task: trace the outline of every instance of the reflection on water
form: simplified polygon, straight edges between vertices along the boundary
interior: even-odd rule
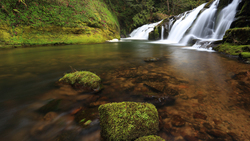
[[[228,94],[234,91],[226,81],[241,70],[249,70],[250,66],[245,64],[238,63],[237,61],[228,59],[223,57],[217,53],[193,51],[194,50],[184,50],[179,47],[173,47],[162,44],[149,44],[141,42],[122,42],[118,43],[111,43],[88,45],[74,45],[50,47],[23,48],[0,51],[0,129],[3,139],[18,140],[18,137],[22,137],[26,140],[46,140],[50,137],[55,137],[58,132],[66,128],[75,129],[80,132],[77,125],[73,124],[74,118],[72,115],[68,115],[69,110],[80,105],[79,101],[92,97],[92,95],[80,95],[76,90],[66,87],[59,87],[54,84],[66,72],[71,72],[70,66],[78,70],[86,70],[94,72],[103,77],[105,81],[113,80],[112,75],[107,75],[119,68],[131,68],[140,66],[142,74],[167,74],[184,80],[188,82],[188,86],[180,85],[176,87],[183,89],[181,93],[177,98],[177,105],[184,102],[180,98],[184,96],[190,98],[190,102],[194,101],[195,97],[203,95],[203,99],[214,101],[223,105],[229,99]],[[42,106],[52,98],[66,98],[70,100],[65,110],[60,113],[64,115],[57,115],[61,119],[52,122],[53,127],[37,121],[44,118],[43,116],[33,112]],[[116,96],[118,91],[123,91],[120,87],[136,88],[144,83],[135,84],[134,80],[121,77],[114,80],[118,83],[110,82],[106,82],[110,87],[109,91],[105,91],[100,95],[112,99],[112,94]],[[161,62],[151,63],[146,63],[142,60],[147,57],[157,57],[161,58]],[[134,100],[128,95],[115,98],[119,101],[126,100]],[[90,138],[89,135],[98,136],[99,132],[93,132],[82,138]],[[204,95],[218,95],[218,99],[213,99]],[[43,130],[48,128],[50,132],[42,133]],[[19,136],[15,137],[10,136],[17,133]],[[123,89],[125,93],[130,93],[130,91]],[[106,99],[100,102],[110,101]],[[206,109],[209,116],[209,109]],[[60,120],[66,120],[62,123]],[[99,103],[93,103],[94,105]]]

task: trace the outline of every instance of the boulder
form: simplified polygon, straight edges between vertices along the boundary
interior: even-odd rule
[[[74,72],[65,74],[60,80],[59,78],[59,82],[61,82],[65,83],[70,84],[78,88],[89,88],[95,90],[101,89],[100,88],[100,84],[101,80],[100,77],[93,73],[88,71],[76,71]]]
[[[165,141],[165,140],[158,136],[154,135],[150,135],[148,136],[144,136],[137,139],[134,141]]]
[[[159,123],[158,114],[157,110],[154,105],[148,103],[130,102],[121,102],[117,103],[115,102],[113,103],[109,103],[99,106],[98,110],[100,114],[101,135],[104,139],[109,140],[133,140],[139,137],[156,134],[159,129]]]

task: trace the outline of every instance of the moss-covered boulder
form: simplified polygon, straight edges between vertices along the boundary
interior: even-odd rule
[[[250,44],[250,27],[245,27],[243,28],[236,28],[228,29],[225,34],[223,38],[223,42],[231,43],[235,45],[245,45]]]
[[[154,105],[148,103],[130,102],[121,102],[117,103],[115,102],[113,103],[109,103],[99,106],[98,110],[100,114],[101,135],[101,136],[107,140],[113,141],[116,140],[133,140],[143,136],[152,135],[156,134],[159,128],[159,123],[158,114],[157,110]]]
[[[148,136],[144,136],[137,139],[134,141],[165,141],[165,140],[158,136],[154,135],[150,135]]]
[[[224,43],[218,46],[213,48],[215,50],[219,52],[223,52],[230,55],[238,55],[242,52],[246,52],[250,51],[250,45],[236,45],[229,43]]]
[[[100,77],[93,73],[88,71],[75,71],[77,72],[68,73],[64,75],[60,80],[59,78],[59,82],[61,82],[73,85],[73,86],[89,88],[94,89],[96,89],[100,87],[100,83],[101,81]]]

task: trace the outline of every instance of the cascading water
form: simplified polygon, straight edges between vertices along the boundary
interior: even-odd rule
[[[162,26],[161,35],[161,40],[165,39],[164,38],[164,26]]]
[[[147,40],[150,32],[153,31],[154,27],[156,26],[161,22],[163,21],[160,21],[155,23],[149,24],[147,24],[140,27],[134,30],[133,31],[130,35],[130,37],[128,38],[125,39],[132,39],[143,40]]]
[[[181,40],[184,34],[187,30],[192,24],[196,18],[201,9],[206,5],[204,4],[201,5],[193,10],[188,15],[186,11],[185,13],[180,19],[175,22],[171,29],[169,33],[169,35],[167,39],[168,40],[172,42],[177,43]]]
[[[234,0],[219,13],[217,17],[216,16],[217,8],[219,1],[220,0],[215,0],[209,8],[203,11],[200,15],[196,20],[189,32],[184,37],[181,42],[183,44],[187,44],[194,39],[197,39],[201,41],[210,41],[221,40],[223,37],[227,29],[229,29],[231,24],[233,21],[236,13],[236,9],[240,1],[241,0]],[[217,23],[214,22],[217,21]],[[197,42],[196,45],[198,44]]]
[[[169,30],[168,38],[165,40],[163,40],[163,34],[162,32],[161,40],[156,42],[151,43],[175,43],[187,45],[192,41],[196,41],[193,47],[199,48],[200,47],[206,47],[207,45],[211,45],[211,41],[221,40],[223,37],[227,29],[229,29],[237,11],[236,10],[241,0],[233,0],[229,5],[224,8],[218,13],[217,7],[219,3],[219,0],[215,0],[208,9],[203,9],[206,3],[201,5],[190,12],[186,12],[177,16],[181,17],[173,23],[174,19],[175,18],[169,19],[168,27],[165,28]],[[130,39],[148,39],[148,34],[152,31],[154,27],[158,25],[161,21],[156,23],[145,25],[134,30],[131,34]],[[162,31],[163,33],[163,26]]]
[[[202,12],[198,18],[197,18],[190,31],[182,40],[181,43],[187,44],[191,39],[196,38],[211,38],[212,30],[214,27],[215,16],[217,9],[218,1],[220,0],[215,0],[210,7]]]
[[[219,20],[219,21],[215,28],[215,31],[212,38],[218,39],[222,39],[227,29],[229,29],[235,17],[237,10],[237,8],[239,4],[242,1],[240,0],[233,0],[231,4],[230,4],[222,10],[218,16]]]

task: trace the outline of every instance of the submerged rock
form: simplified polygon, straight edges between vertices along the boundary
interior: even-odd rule
[[[160,58],[152,57],[147,57],[149,58],[145,58],[144,61],[147,62],[155,62],[160,60]]]
[[[171,96],[146,96],[144,99],[145,101],[151,103],[157,107],[167,106],[169,105],[173,105],[175,102],[175,98]]]
[[[158,136],[154,135],[149,135],[151,136],[144,136],[137,139],[134,141],[165,141],[165,140]]]
[[[101,131],[101,135],[104,139],[109,140],[133,140],[139,137],[155,134],[156,134],[159,129],[159,123],[158,114],[157,110],[154,105],[148,103],[130,102],[118,102],[120,103],[113,102],[115,103],[110,103],[102,105],[98,108],[98,110],[100,114],[100,124],[102,129]]]
[[[44,114],[52,111],[56,111],[59,110],[59,105],[61,101],[61,99],[54,99],[50,101],[46,104],[37,110],[39,111],[37,112],[43,113],[44,113]]]

